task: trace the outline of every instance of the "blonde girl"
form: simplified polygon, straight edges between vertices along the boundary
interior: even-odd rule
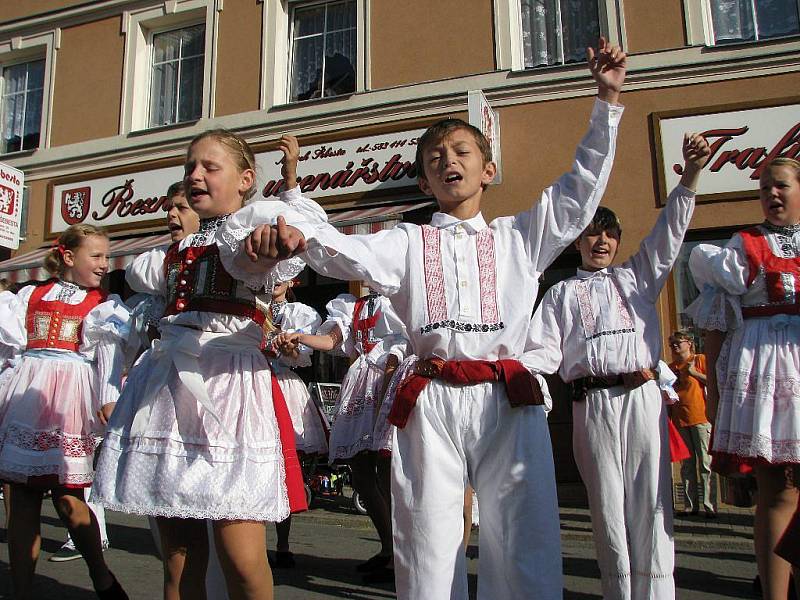
[[[206,536],[205,518],[213,521],[214,541],[231,600],[271,600],[272,578],[266,556],[265,521],[281,521],[305,499],[299,465],[285,463],[286,445],[279,432],[278,388],[268,362],[259,349],[265,316],[256,303],[256,295],[271,292],[275,280],[287,277],[276,260],[253,261],[246,255],[242,241],[250,232],[254,209],[301,221],[291,205],[305,202],[294,188],[284,194],[283,202],[261,202],[242,208],[245,201],[255,193],[255,160],[251,149],[240,136],[220,129],[197,135],[187,149],[184,183],[186,196],[201,220],[199,230],[170,245],[165,257],[134,262],[126,277],[134,291],[166,297],[166,310],[160,323],[161,337],[131,371],[118,405],[114,407],[92,497],[111,509],[157,517],[165,557],[176,551],[186,555],[179,586],[164,590],[167,600],[205,598],[205,545],[197,542]],[[283,171],[288,182],[296,182],[297,145],[283,139],[279,146],[287,157]]]
[[[760,199],[764,223],[736,233],[724,249],[702,244],[693,250],[689,263],[696,283],[703,293],[691,310],[696,325],[711,332],[707,337],[706,352],[708,363],[708,416],[715,419],[712,469],[725,473],[754,469],[758,485],[754,538],[756,558],[765,600],[785,600],[787,594],[791,566],[773,551],[797,504],[797,468],[800,464],[800,244],[800,162],[790,158],[779,158],[762,167],[760,178]]]
[[[103,405],[116,400],[119,390],[130,313],[117,296],[107,294],[99,285],[108,270],[109,242],[104,231],[89,225],[73,225],[61,234],[43,265],[55,278],[42,285],[23,287],[17,295],[7,292],[0,293],[0,343],[22,353],[20,360],[0,386],[0,478],[12,482],[9,550],[15,598],[32,598],[33,574],[41,547],[40,517],[43,494],[50,488],[55,509],[85,560],[99,598],[128,598],[104,562],[97,520],[84,500],[84,488],[91,486],[94,473],[92,465],[96,436],[103,432],[97,412]]]

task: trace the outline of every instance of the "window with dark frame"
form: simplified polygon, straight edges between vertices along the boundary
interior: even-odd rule
[[[349,94],[356,90],[357,36],[357,11],[356,0],[334,1],[295,6],[292,11],[290,80],[290,102]]]
[[[202,116],[202,112],[205,47],[205,24],[199,24],[194,26],[153,34],[149,113],[148,124],[150,128],[197,120]]]
[[[714,42],[720,44],[762,40],[800,34],[800,0],[711,0],[710,4]]]
[[[595,44],[600,34],[600,18],[598,0],[520,0],[522,29],[522,42],[525,68],[533,68],[583,62],[586,60],[586,47]]]
[[[7,153],[34,149],[39,146],[43,103],[45,60],[42,59],[5,66],[2,70],[2,142],[2,153]]]

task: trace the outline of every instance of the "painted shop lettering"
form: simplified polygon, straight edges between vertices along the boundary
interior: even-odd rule
[[[727,165],[733,165],[739,170],[751,169],[750,179],[755,180],[759,179],[765,165],[775,158],[780,157],[798,158],[800,154],[800,121],[790,128],[770,150],[764,147],[750,147],[740,148],[730,147],[729,142],[740,136],[746,135],[750,128],[746,126],[734,129],[716,129],[708,130],[702,133],[710,143],[711,155],[707,167],[710,172],[718,173]],[[674,164],[673,168],[674,172],[680,175],[683,171],[682,165]]]
[[[363,158],[357,168],[353,161],[348,161],[344,168],[334,173],[326,172],[306,175],[298,181],[301,192],[306,193],[312,192],[318,189],[344,189],[354,186],[359,180],[369,185],[390,180],[399,181],[405,178],[413,180],[416,178],[416,167],[412,161],[401,161],[401,154],[394,154],[382,167],[372,158]],[[262,197],[277,196],[284,189],[284,179],[268,181],[262,191]]]
[[[115,213],[119,217],[125,217],[152,214],[164,209],[165,196],[158,196],[147,198],[132,199],[135,193],[133,187],[134,179],[128,179],[124,184],[109,189],[102,198],[101,204],[106,210],[101,214],[97,211],[93,211],[92,218],[101,221],[106,219]]]

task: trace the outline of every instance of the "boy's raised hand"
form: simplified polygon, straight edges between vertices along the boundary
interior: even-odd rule
[[[281,168],[281,173],[285,183],[285,189],[288,190],[297,186],[297,168],[300,152],[300,148],[299,143],[296,137],[288,134],[281,136],[276,147],[283,153],[284,157]]]
[[[600,37],[597,49],[591,47],[587,48],[587,59],[591,74],[598,84],[598,97],[611,104],[617,104],[626,74],[626,54],[621,47],[609,44],[604,37]]]
[[[685,133],[682,148],[683,157],[685,162],[681,179],[681,184],[691,190],[696,191],[699,175],[702,169],[709,160],[711,153],[710,147],[706,140],[702,135],[695,133]]]
[[[307,246],[304,235],[295,227],[287,225],[283,216],[278,216],[276,226],[262,225],[254,229],[245,240],[245,251],[248,257],[255,262],[263,258],[278,260],[290,258],[305,251]]]

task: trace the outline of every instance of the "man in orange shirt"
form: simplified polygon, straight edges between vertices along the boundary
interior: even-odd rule
[[[697,472],[699,468],[703,489],[703,503],[707,519],[716,517],[714,502],[716,494],[712,492],[709,448],[711,429],[711,425],[706,414],[705,392],[706,378],[706,363],[704,354],[695,354],[694,342],[689,334],[683,331],[677,331],[670,336],[669,343],[674,361],[669,365],[678,378],[674,386],[680,401],[671,407],[671,417],[691,454],[690,458],[681,463],[681,476],[684,487],[686,512],[695,515],[699,513],[699,505],[697,485]]]

